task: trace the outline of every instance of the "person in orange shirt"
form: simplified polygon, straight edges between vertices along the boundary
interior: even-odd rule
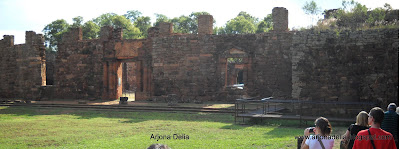
[[[381,108],[377,107],[371,109],[369,114],[368,115],[368,124],[372,127],[366,130],[363,130],[358,133],[355,139],[353,149],[396,149],[395,141],[394,140],[393,135],[388,132],[381,129],[380,127],[382,122],[384,118],[384,112]]]

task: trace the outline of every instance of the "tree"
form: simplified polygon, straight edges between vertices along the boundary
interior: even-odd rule
[[[158,14],[156,13],[154,14],[156,17],[156,22],[152,25],[155,27],[159,26],[159,23],[164,22],[170,22],[170,19],[166,16],[162,14]]]
[[[141,36],[145,38],[148,36],[148,30],[151,26],[151,18],[147,16],[145,17],[146,16],[141,16],[139,17],[138,17],[134,23],[134,26],[138,28],[139,28],[139,29],[142,34]]]
[[[174,26],[174,32],[181,33],[190,33],[192,32],[191,29],[192,22],[195,20],[191,20],[193,19],[187,16],[181,15],[183,16],[177,17],[176,17],[170,20],[171,24],[172,22]]]
[[[262,21],[261,20],[257,26],[256,34],[257,33],[267,32],[273,29],[273,24],[272,15],[270,14],[268,14]]]
[[[132,23],[127,19],[123,16],[117,15],[112,18],[112,26],[115,28],[122,28],[123,30],[123,38],[126,39],[135,39],[142,38],[140,30],[138,28],[134,27]]]
[[[141,33],[141,37],[142,37],[146,38],[148,33],[147,32],[148,28],[152,27],[151,26],[151,18],[147,16],[142,16],[142,13],[136,10],[130,10],[132,11],[127,11],[127,13],[123,15],[132,22],[135,27],[139,28],[139,29]]]
[[[83,35],[83,39],[93,39],[97,38],[100,30],[100,27],[92,21],[87,21],[87,22],[83,24],[82,29]]]
[[[251,22],[256,26],[258,22],[258,18],[252,16],[246,12],[242,11],[236,16],[242,16],[247,20]]]
[[[79,16],[76,17],[72,19],[73,21],[73,23],[71,27],[78,28],[76,27],[81,27],[83,22],[83,17]]]
[[[356,6],[356,5],[358,3],[353,0],[350,1],[342,0],[342,10],[349,12],[350,11]]]
[[[317,5],[314,0],[310,1],[312,2],[306,2],[304,6],[302,8],[304,12],[308,15],[310,15],[310,16],[312,20],[312,24],[314,20],[314,18],[317,14],[321,12],[321,8],[318,8]]]
[[[226,23],[225,30],[224,32],[228,34],[242,34],[255,33],[256,29],[256,24],[258,19],[250,15],[245,12],[240,12],[235,18],[230,20]]]
[[[381,26],[398,26],[398,15],[392,18],[387,17],[393,13],[392,8],[389,4],[385,3],[384,7],[379,7],[371,10],[364,5],[353,0],[349,1],[343,0],[342,3],[342,8],[340,8],[336,11],[331,14],[336,18],[336,26],[340,28],[348,28],[353,30],[358,29],[367,29],[372,27]]]
[[[227,34],[225,30],[225,27],[214,27],[213,32],[213,34],[219,35],[223,34]]]
[[[386,14],[386,10],[382,8],[375,8],[375,9],[371,11],[366,22],[369,26],[381,25],[384,24]]]
[[[361,4],[357,2],[351,1],[352,2],[343,1],[342,3],[343,7],[337,11],[335,15],[337,18],[337,25],[340,27],[355,29],[365,23],[365,22],[368,18],[368,13],[367,15],[368,8],[364,5]]]
[[[142,34],[138,28],[134,27],[130,20],[128,20],[125,16],[119,15],[112,13],[105,13],[107,14],[103,14],[93,20],[93,22],[97,24],[99,26],[111,26],[115,28],[122,28],[123,30],[123,38],[126,39],[132,39],[143,38]]]
[[[57,51],[57,47],[58,43],[60,43],[62,39],[62,35],[68,30],[69,26],[69,25],[64,19],[60,19],[55,21],[54,21],[44,27],[43,31],[46,43],[47,50],[53,51]]]
[[[132,23],[136,21],[142,14],[142,13],[136,10],[130,10],[132,11],[127,11],[127,14],[123,15],[128,19],[131,20]]]
[[[105,13],[107,14],[103,14],[96,18],[92,20],[95,23],[99,26],[111,26],[113,25],[112,20],[116,15],[117,17],[117,14],[113,13]]]

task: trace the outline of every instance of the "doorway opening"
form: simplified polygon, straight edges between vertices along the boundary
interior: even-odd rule
[[[226,86],[229,87],[237,89],[243,89],[244,87],[244,83],[243,72],[244,67],[243,58],[227,58],[227,75]]]
[[[137,72],[137,63],[135,62],[123,62],[122,65],[122,96],[124,97],[128,97],[128,101],[135,101],[135,97],[137,89],[137,74],[140,72]]]

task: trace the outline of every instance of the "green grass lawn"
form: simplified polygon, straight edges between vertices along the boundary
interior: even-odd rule
[[[133,148],[144,149],[154,143],[166,144],[170,147],[175,149],[188,148],[296,148],[296,141],[295,137],[303,134],[304,127],[298,127],[298,121],[278,121],[280,120],[269,121],[262,125],[233,125],[234,117],[230,114],[190,113],[178,112],[174,113],[168,112],[129,112],[104,110],[100,111],[90,110],[58,108],[45,108],[43,109],[31,107],[0,107],[0,148]],[[165,138],[160,140],[150,139],[152,135],[156,135],[171,136],[170,140]],[[173,134],[185,135],[187,139],[174,139]],[[337,134],[343,133],[346,128],[342,127],[336,129]]]

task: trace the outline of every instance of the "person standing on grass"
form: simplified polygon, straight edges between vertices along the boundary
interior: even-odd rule
[[[313,128],[307,128],[304,130],[304,134],[305,138],[303,140],[301,147],[301,149],[332,149],[334,144],[334,139],[329,136],[332,130],[331,124],[330,123],[327,118],[321,117],[320,117],[315,120],[315,127]],[[310,135],[310,129],[313,129],[313,132],[316,134],[314,135]]]
[[[396,112],[396,109],[397,107],[395,103],[390,103],[387,108],[388,112],[387,110],[384,114],[384,119],[381,126],[382,129],[392,134],[395,140],[396,145],[398,148],[398,144],[399,122],[399,116]]]
[[[372,127],[366,130],[363,130],[358,133],[355,139],[353,149],[396,149],[396,147],[395,142],[393,137],[390,133],[385,131],[380,128],[382,122],[384,118],[384,113],[382,109],[378,107],[376,107],[372,109],[371,108],[368,119],[368,124]]]
[[[360,111],[356,118],[356,122],[355,124],[351,124],[348,129],[344,135],[346,137],[340,142],[349,142],[348,143],[345,143],[345,145],[347,144],[347,149],[351,149],[352,148],[354,143],[354,139],[358,132],[362,130],[368,129],[369,128],[368,121],[368,113],[364,111]]]

